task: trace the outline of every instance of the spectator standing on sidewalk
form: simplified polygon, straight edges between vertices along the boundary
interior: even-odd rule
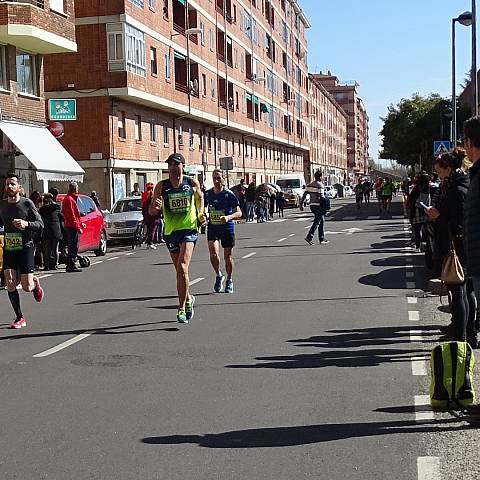
[[[407,204],[407,208],[412,228],[415,249],[417,253],[420,253],[420,249],[422,238],[424,234],[425,225],[428,219],[428,217],[422,204],[429,206],[431,205],[430,190],[430,177],[426,174],[421,174],[416,178],[415,185],[411,193],[408,197]]]
[[[53,195],[47,192],[44,196],[44,203],[39,212],[44,224],[43,237],[44,267],[45,270],[56,270],[58,262],[58,250],[59,242],[62,237],[62,232],[61,225],[63,220],[60,205],[54,202]]]
[[[157,249],[154,241],[156,226],[156,221],[157,217],[150,215],[149,210],[153,195],[153,189],[154,187],[153,183],[148,183],[146,186],[146,191],[142,195],[142,207],[143,221],[146,227],[146,245],[147,249]]]
[[[453,152],[444,154],[437,158],[434,164],[435,169],[442,181],[435,207],[431,206],[424,210],[435,223],[435,231],[439,254],[442,261],[449,253],[453,242],[456,252],[465,272],[465,281],[459,285],[447,285],[451,296],[452,323],[447,332],[447,338],[459,341],[468,341],[474,349],[477,344],[475,326],[476,304],[471,274],[466,268],[466,255],[463,224],[465,203],[469,186],[469,178],[461,169],[465,156],[465,151],[456,148]]]
[[[468,271],[472,278],[477,301],[480,301],[480,116],[470,118],[465,122],[464,129],[464,143],[468,157],[473,164],[469,171],[470,183],[465,208],[465,239]]]
[[[81,221],[80,213],[77,205],[78,189],[78,185],[75,181],[69,184],[67,195],[63,198],[63,210],[64,222],[68,248],[66,272],[71,273],[83,271],[75,265],[76,262],[78,254],[79,240],[85,226]]]
[[[246,209],[246,222],[253,222],[255,213],[255,209],[256,191],[255,185],[252,181],[248,186],[245,193]]]
[[[94,189],[91,193],[90,197],[99,210],[101,210],[101,207],[97,193]]]

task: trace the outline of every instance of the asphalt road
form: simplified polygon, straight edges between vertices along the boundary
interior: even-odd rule
[[[56,273],[43,280],[46,295],[43,304],[35,304],[30,295],[21,294],[28,328],[17,331],[6,329],[12,316],[6,293],[0,293],[0,401],[2,416],[0,443],[0,479],[139,480],[241,479],[418,479],[418,458],[426,453],[422,436],[433,430],[429,423],[416,420],[414,401],[419,385],[412,373],[412,357],[424,355],[429,346],[415,340],[415,326],[408,318],[405,249],[407,239],[400,202],[396,202],[393,216],[379,218],[376,203],[357,214],[352,200],[339,200],[326,223],[330,244],[309,246],[304,240],[311,217],[308,212],[289,211],[285,221],[237,225],[235,294],[212,294],[213,278],[204,235],[198,243],[191,267],[192,292],[197,296],[196,314],[190,325],[177,325],[174,274],[166,248],[153,251],[118,248],[79,274]],[[77,342],[51,354],[51,349],[71,339]]]

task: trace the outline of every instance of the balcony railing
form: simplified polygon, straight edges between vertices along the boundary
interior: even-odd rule
[[[187,85],[177,82],[175,82],[175,89],[180,92],[188,94],[188,89]]]
[[[221,52],[217,52],[217,57],[221,62],[225,63],[225,55],[220,53]]]
[[[44,9],[45,7],[45,1],[43,0],[0,0],[0,3],[17,3],[30,4],[37,7]]]
[[[173,27],[174,31],[178,32],[180,34],[185,36],[185,26],[180,25],[176,23],[175,24],[175,20],[173,23]]]

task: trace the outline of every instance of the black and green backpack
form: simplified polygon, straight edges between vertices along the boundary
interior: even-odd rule
[[[437,346],[432,350],[431,357],[431,375],[430,398],[431,405],[434,410],[456,410],[464,408],[472,404],[475,400],[475,394],[472,383],[475,360],[471,347],[467,342],[449,342]]]

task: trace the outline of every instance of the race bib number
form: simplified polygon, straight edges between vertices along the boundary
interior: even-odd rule
[[[22,234],[20,233],[6,233],[5,236],[5,250],[8,251],[21,251],[23,248],[23,241]]]
[[[172,213],[183,213],[187,212],[190,206],[191,201],[191,197],[189,194],[181,192],[182,193],[174,193],[169,195],[169,208]]]
[[[220,218],[226,214],[222,211],[213,210],[211,211],[210,212],[210,223],[213,225],[223,225],[223,223]]]

